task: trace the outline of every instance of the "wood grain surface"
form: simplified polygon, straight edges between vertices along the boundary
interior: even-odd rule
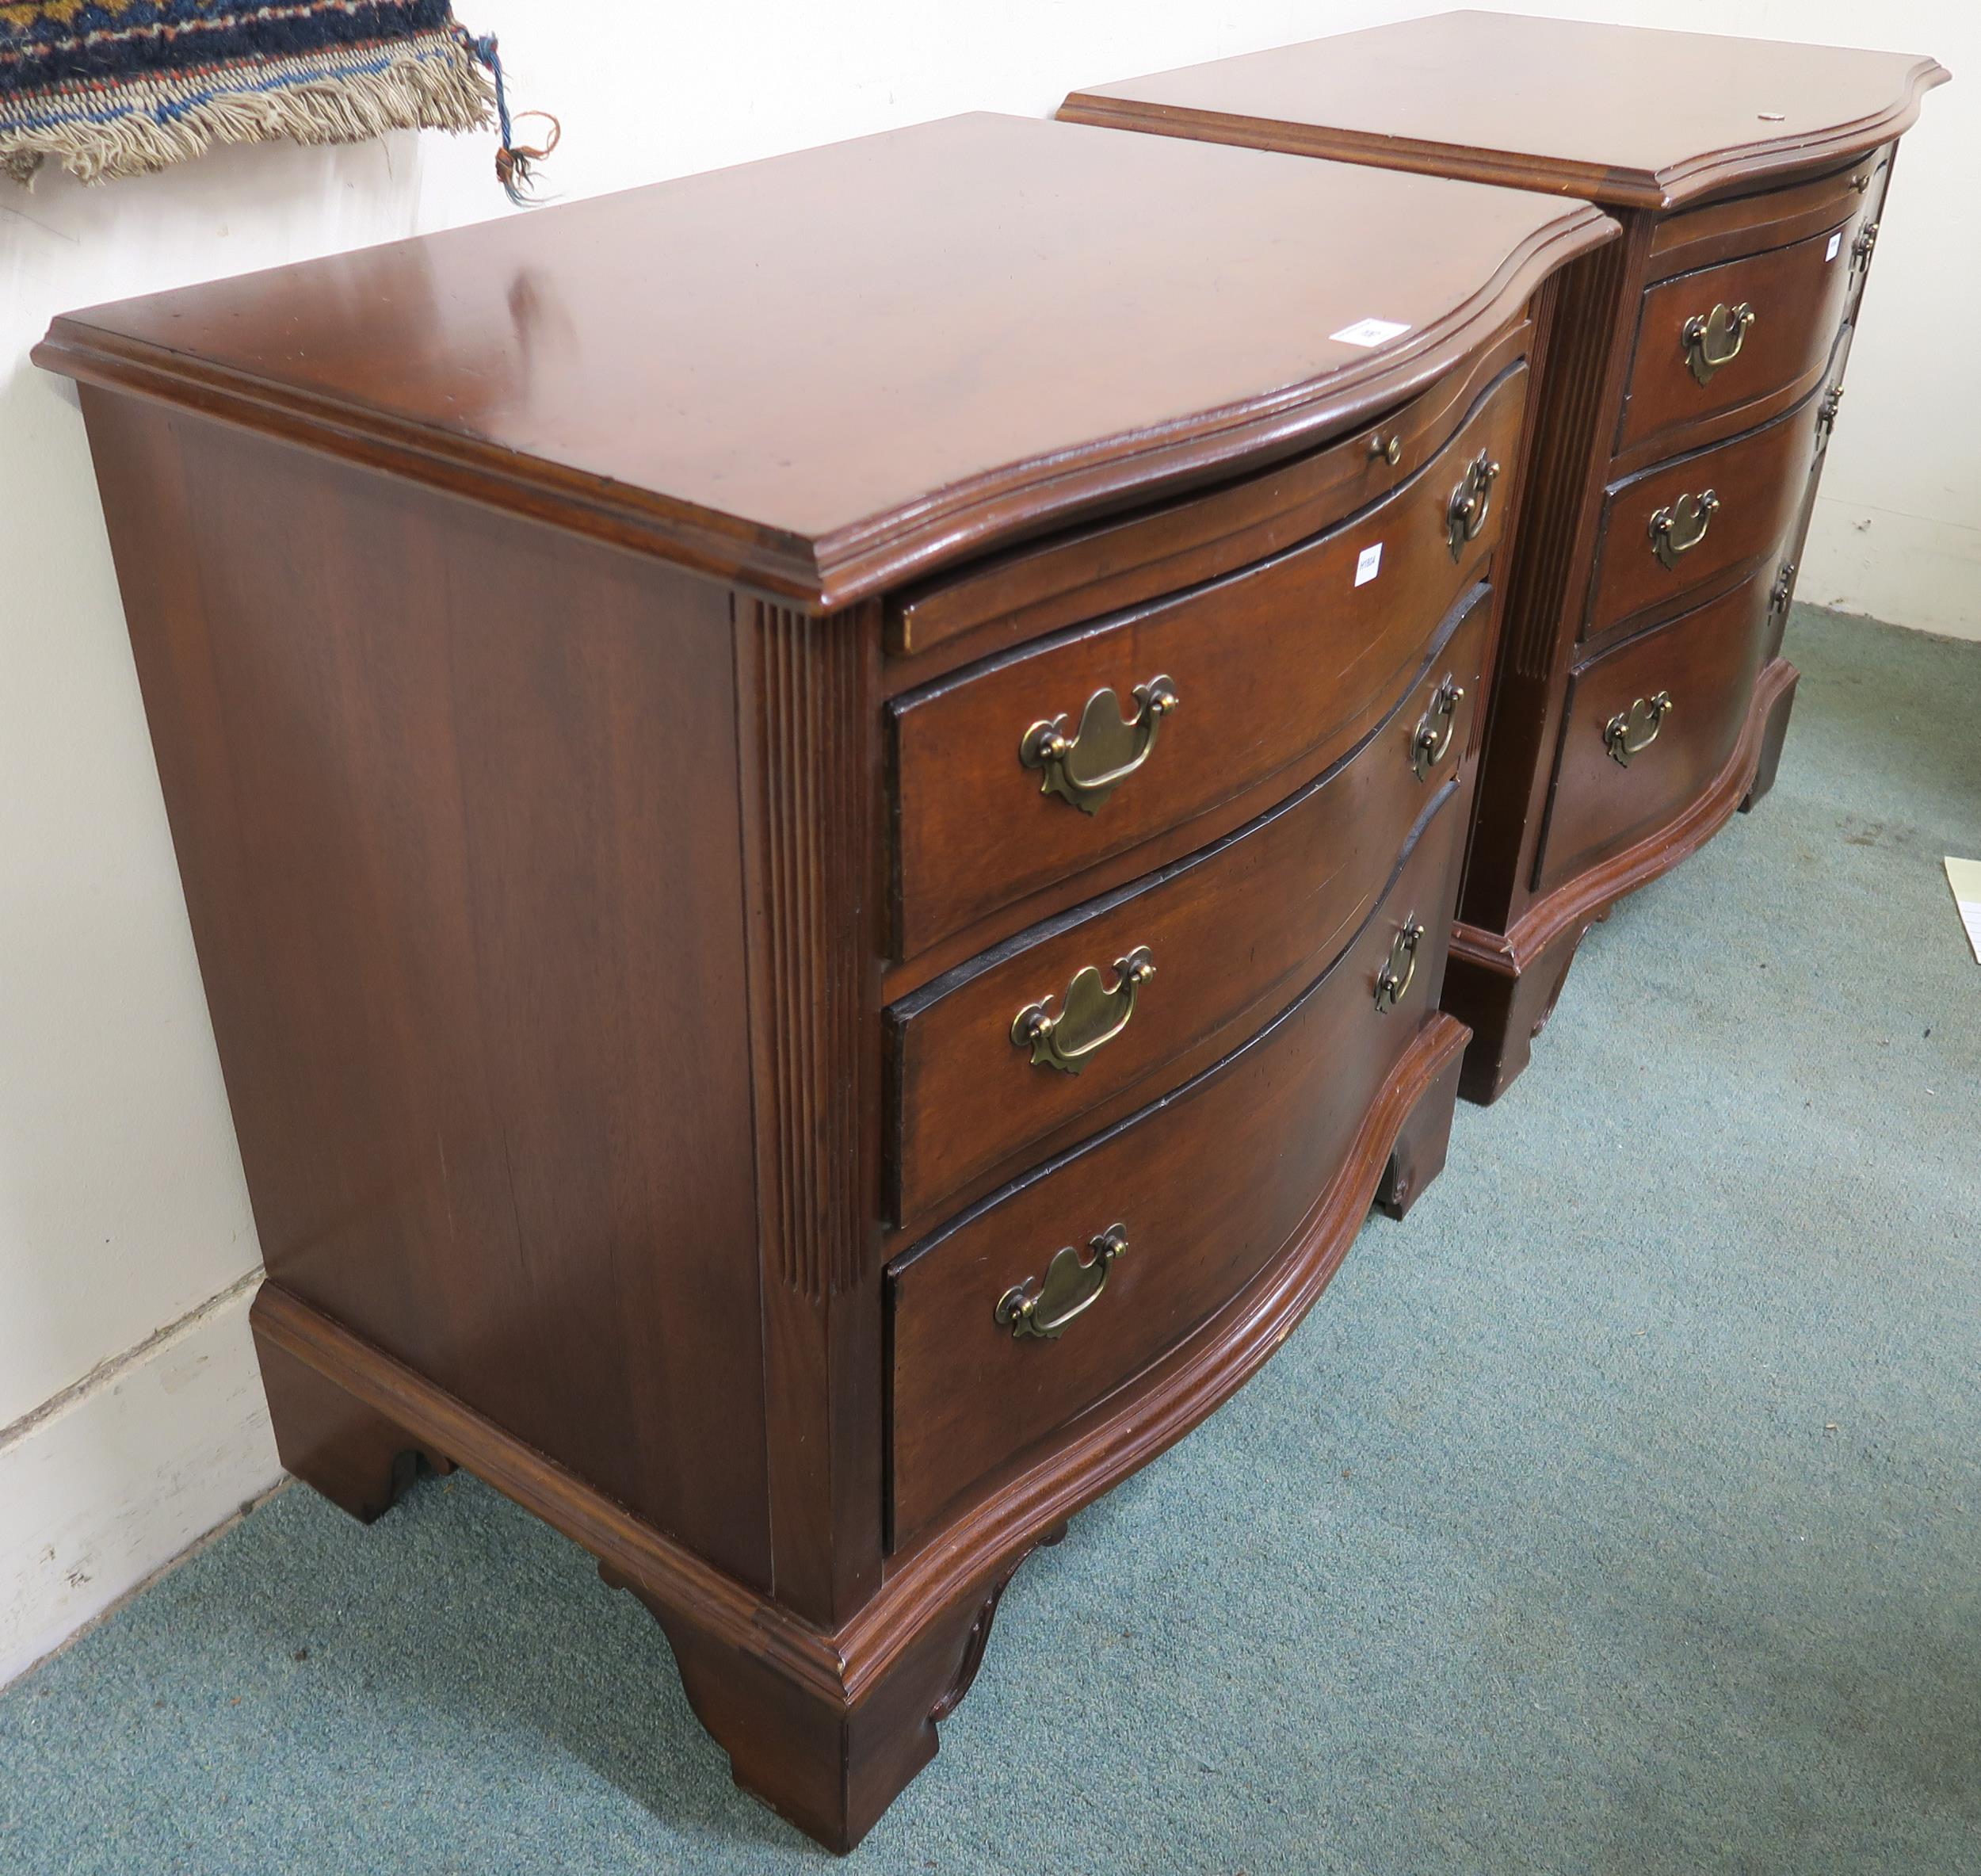
[[[1463,10],[1075,90],[1061,109],[1064,119],[1227,140],[1583,197],[1609,205],[1660,209],[1696,199],[1729,184],[1837,158],[1897,136],[1916,118],[1920,96],[1950,75],[1930,57]]]

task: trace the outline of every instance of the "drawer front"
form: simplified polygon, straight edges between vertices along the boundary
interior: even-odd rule
[[[1113,854],[1181,824],[1297,763],[1318,770],[1353,745],[1389,707],[1452,606],[1480,576],[1498,537],[1513,479],[1527,376],[1523,365],[1504,376],[1445,451],[1397,492],[1343,526],[1248,571],[1057,638],[911,693],[891,705],[895,735],[897,933],[903,957]],[[1501,466],[1480,496],[1478,469],[1484,464]]]
[[[1464,825],[1463,790],[1449,790],[1356,938],[1323,978],[1246,1046],[1170,1096],[979,1207],[889,1268],[891,1337],[891,1530],[896,1546],[925,1528],[987,1473],[1050,1441],[1188,1334],[1288,1248],[1341,1167],[1361,1121],[1439,995]],[[1008,1293],[1029,1283],[1037,1294],[1033,1320],[1049,1325],[1089,1293],[1098,1271],[1105,1284],[1055,1339],[1015,1334]],[[1378,984],[1407,923],[1423,927],[1414,976],[1396,1007],[1378,1010]],[[1090,1246],[1117,1225],[1128,1247],[1116,1257]]]
[[[1259,820],[1200,852],[952,972],[889,1012],[895,1062],[896,1221],[926,1213],[947,1194],[1151,1077],[1189,1052],[1235,1045],[1263,1002],[1276,1006],[1320,971],[1367,916],[1408,833],[1469,749],[1490,601],[1483,586],[1468,596],[1438,645],[1377,727],[1341,762]]]
[[[1757,675],[1765,659],[1775,567],[1772,563],[1731,591],[1605,651],[1572,672],[1566,699],[1562,746],[1540,858],[1539,886],[1551,888],[1678,817],[1708,787],[1731,757],[1746,723]]]
[[[895,601],[888,609],[887,648],[895,655],[921,655],[965,636],[983,634],[1015,642],[1222,576],[1334,526],[1407,480],[1423,462],[1441,452],[1487,388],[1530,350],[1533,329],[1523,317],[1457,369],[1361,434],[1206,493],[1194,494],[941,575]]]
[[[1686,431],[1711,418],[1812,384],[1829,356],[1856,269],[1848,221],[1788,246],[1662,281],[1645,293],[1618,445],[1620,450],[1660,437],[1678,447]]]
[[[1865,152],[1847,164],[1801,181],[1720,201],[1660,218],[1654,227],[1647,258],[1650,277],[1661,278],[1780,247],[1870,211],[1882,193],[1894,145],[1886,145]]]
[[[1613,486],[1606,493],[1585,637],[1600,636],[1650,609],[1662,607],[1749,560],[1772,552],[1788,529],[1816,445],[1820,390],[1776,421],[1713,448],[1659,466]]]
[[[1881,153],[1876,162],[1860,174],[1864,181],[1862,207],[1847,239],[1852,265],[1845,318],[1854,320],[1872,262],[1891,177],[1890,150]]]

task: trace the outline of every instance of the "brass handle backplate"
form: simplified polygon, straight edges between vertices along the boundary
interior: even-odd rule
[[[1055,794],[1090,815],[1097,811],[1116,789],[1146,762],[1155,745],[1160,720],[1181,701],[1170,678],[1160,674],[1135,689],[1132,694],[1138,708],[1133,718],[1124,717],[1113,690],[1099,690],[1086,701],[1078,732],[1068,736],[1065,716],[1033,724],[1021,740],[1021,761],[1026,768],[1043,770],[1040,793]]]
[[[1055,1015],[1048,1008],[1049,999],[1032,1003],[1018,1012],[1010,1033],[1014,1045],[1030,1048],[1032,1064],[1078,1075],[1087,1058],[1124,1030],[1135,1012],[1138,988],[1155,974],[1151,952],[1139,946],[1116,962],[1116,981],[1112,990],[1105,986],[1101,972],[1093,965],[1083,968],[1071,980],[1060,1012]]]
[[[1411,758],[1414,774],[1422,782],[1447,752],[1453,738],[1458,705],[1467,693],[1448,674],[1439,685],[1425,713],[1418,720],[1412,738]]]
[[[1379,972],[1375,992],[1375,1007],[1379,1013],[1386,1014],[1398,1006],[1407,995],[1414,980],[1419,949],[1426,929],[1411,913],[1393,941],[1389,957]]]
[[[1682,556],[1704,541],[1713,516],[1721,505],[1716,491],[1709,488],[1697,495],[1683,494],[1670,506],[1658,509],[1650,519],[1649,533],[1652,548],[1659,562],[1668,569],[1677,569]]]
[[[1502,465],[1483,450],[1467,468],[1463,479],[1452,492],[1447,510],[1448,545],[1454,562],[1461,560],[1465,546],[1482,533],[1490,513],[1492,486],[1502,472]]]
[[[1861,271],[1867,273],[1874,252],[1879,235],[1880,224],[1876,221],[1867,222],[1853,242],[1852,248],[1852,270],[1853,273]]]
[[[1605,751],[1617,764],[1628,768],[1632,758],[1656,740],[1663,721],[1674,707],[1669,692],[1661,690],[1648,699],[1640,697],[1634,700],[1628,710],[1614,715],[1604,727]]]
[[[1697,381],[1703,387],[1718,371],[1739,355],[1748,329],[1755,323],[1757,315],[1746,302],[1732,308],[1717,302],[1708,315],[1689,317],[1681,330],[1681,345],[1686,361]]]
[[[1056,1339],[1073,1320],[1093,1305],[1103,1290],[1115,1259],[1129,1248],[1124,1226],[1117,1222],[1090,1240],[1091,1260],[1083,1260],[1074,1246],[1064,1246],[1050,1259],[1044,1279],[1029,1278],[1008,1290],[999,1299],[994,1311],[998,1324],[1009,1329],[1014,1339]]]

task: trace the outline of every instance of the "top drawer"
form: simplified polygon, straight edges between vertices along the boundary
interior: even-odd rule
[[[1532,322],[1521,318],[1471,357],[1358,436],[1303,454],[1207,491],[1200,491],[986,558],[901,594],[887,607],[886,648],[893,656],[945,655],[959,640],[977,640],[983,653],[1222,576],[1311,538],[1393,491],[1445,446],[1508,366],[1531,352]]]
[[[1855,265],[1848,220],[1788,245],[1678,276],[1653,286],[1645,293],[1618,443],[1619,452],[1655,440],[1677,449],[1706,421],[1785,393],[1792,398],[1811,387],[1823,369],[1842,320]]]
[[[898,956],[910,957],[990,913],[1214,808],[1296,763],[1317,771],[1347,750],[1392,701],[1460,594],[1480,577],[1502,528],[1526,395],[1524,363],[1500,377],[1442,452],[1391,495],[1330,532],[1245,571],[988,661],[895,701]]]

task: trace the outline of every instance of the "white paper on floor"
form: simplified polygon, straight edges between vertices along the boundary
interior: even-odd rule
[[[1948,856],[1943,862],[1966,934],[1977,963],[1981,963],[1981,862]]]

